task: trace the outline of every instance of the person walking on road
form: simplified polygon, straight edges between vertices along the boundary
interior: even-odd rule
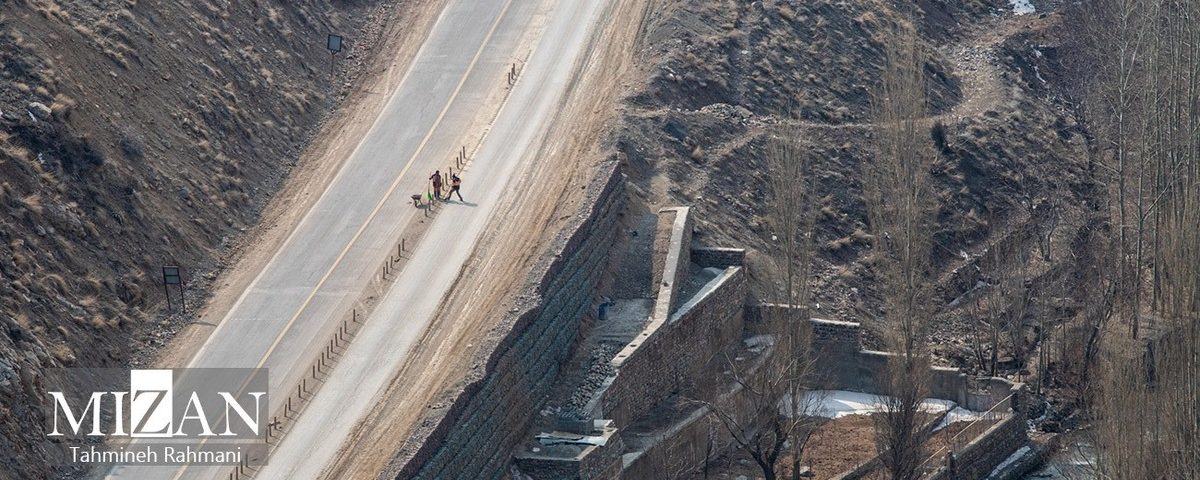
[[[442,182],[442,177],[439,171],[435,170],[435,172],[431,175],[429,179],[431,180],[433,188],[433,197],[440,200],[442,198],[441,194]]]
[[[446,196],[446,200],[450,200],[452,195],[457,195],[460,201],[461,202],[465,202],[460,192],[461,180],[457,175],[451,174],[451,184],[450,189]]]

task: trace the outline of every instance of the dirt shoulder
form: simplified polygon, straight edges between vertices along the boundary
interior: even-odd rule
[[[340,106],[328,116],[283,185],[263,211],[259,223],[249,230],[235,243],[225,264],[229,267],[219,273],[213,284],[211,297],[192,321],[159,351],[154,364],[166,367],[183,367],[266,265],[326,188],[370,128],[403,78],[417,52],[447,0],[412,0],[383,6],[372,15],[371,24],[364,28],[365,35],[342,61],[348,62],[338,94]]]

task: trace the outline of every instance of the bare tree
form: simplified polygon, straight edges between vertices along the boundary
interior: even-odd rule
[[[782,285],[776,295],[780,305],[766,309],[765,316],[772,329],[776,342],[770,357],[756,372],[742,372],[734,361],[729,363],[752,415],[740,418],[732,408],[713,402],[705,402],[736,443],[752,457],[768,480],[777,479],[780,460],[787,454],[791,459],[790,469],[793,480],[799,479],[803,449],[819,420],[813,415],[820,400],[804,393],[814,381],[814,361],[811,344],[811,325],[807,317],[810,289],[808,280],[812,262],[812,232],[816,209],[815,186],[811,157],[802,147],[800,130],[788,129],[769,139],[766,150],[771,190],[768,218],[779,255]]]
[[[977,354],[981,367],[985,367],[989,375],[996,376],[1004,339],[1008,341],[1008,350],[1017,366],[1024,366],[1026,355],[1025,335],[1027,326],[1026,318],[1032,298],[1027,279],[1027,265],[1029,254],[1022,245],[1009,238],[996,241],[987,252],[985,266],[988,274],[975,299],[976,326],[974,336],[977,349],[981,346],[980,338],[986,334],[989,345],[989,355],[985,363],[981,352]]]
[[[766,480],[776,480],[778,476],[779,462],[787,451],[789,444],[807,440],[816,422],[812,415],[816,408],[807,397],[789,397],[792,385],[812,376],[811,364],[805,366],[799,359],[786,355],[784,350],[778,350],[755,371],[745,371],[731,359],[726,360],[741,391],[734,396],[741,398],[741,406],[727,405],[714,401],[698,401],[706,406],[737,445],[749,455],[759,467]]]
[[[885,387],[889,396],[877,427],[882,460],[894,480],[917,479],[919,463],[923,460],[921,431],[922,419],[921,404],[927,393],[930,357],[927,341],[931,297],[928,277],[931,236],[931,193],[929,174],[933,154],[926,125],[927,97],[922,60],[915,29],[907,25],[900,28],[886,47],[886,63],[878,90],[873,95],[873,117],[876,127],[876,158],[866,169],[865,199],[874,236],[874,258],[884,292],[886,340],[894,354],[891,358]]]
[[[1200,346],[1200,51],[1200,2],[1193,0],[1098,0],[1081,6],[1083,18],[1093,20],[1088,26],[1089,50],[1096,68],[1092,102],[1104,106],[1096,129],[1110,148],[1117,201],[1116,221],[1121,230],[1118,267],[1120,314],[1130,316],[1130,335],[1136,339],[1144,315],[1153,327],[1160,321],[1164,329],[1138,342],[1097,341],[1104,355],[1098,355],[1099,383],[1095,410],[1099,473],[1102,478],[1138,478],[1155,479],[1200,478]],[[1151,292],[1148,312],[1143,312],[1143,290]],[[1143,284],[1148,269],[1150,286]]]
[[[810,292],[808,277],[811,271],[813,248],[813,230],[816,210],[815,177],[812,171],[812,158],[802,147],[802,130],[790,128],[767,140],[767,155],[771,196],[768,214],[768,221],[772,229],[780,258],[784,260],[782,290],[777,294],[785,304],[805,306],[809,300]]]
[[[987,321],[991,318],[987,315],[987,300],[983,294],[975,293],[977,295],[974,302],[972,302],[970,318],[966,320],[969,330],[971,345],[978,369],[982,371],[989,369],[991,364],[987,353],[984,348],[985,340],[985,335],[994,340],[994,333],[991,324]]]
[[[767,154],[770,171],[771,200],[768,218],[774,232],[781,260],[785,261],[781,301],[790,307],[779,310],[778,333],[780,353],[794,359],[790,364],[795,371],[786,374],[791,380],[788,387],[786,408],[790,417],[803,417],[811,413],[805,406],[798,404],[812,379],[807,373],[814,361],[811,342],[811,325],[807,317],[811,293],[808,279],[811,271],[813,252],[813,232],[817,200],[811,158],[801,145],[801,130],[788,128],[780,135],[769,140]],[[792,434],[788,442],[793,480],[798,480],[804,447],[813,429],[807,424]]]
[[[992,300],[991,323],[994,329],[992,339],[991,375],[996,375],[1000,346],[1000,339],[1003,335],[1008,341],[1009,351],[1017,367],[1023,367],[1026,361],[1026,319],[1031,301],[1026,266],[1028,254],[1020,245],[1002,241],[995,245],[994,255],[999,259],[1003,259],[1005,266],[999,269],[990,288],[989,296]],[[1002,262],[996,261],[997,266]]]
[[[1157,242],[1158,209],[1163,199],[1164,180],[1176,167],[1173,160],[1164,157],[1163,132],[1170,130],[1162,112],[1165,88],[1172,82],[1162,74],[1170,67],[1161,54],[1165,39],[1162,20],[1170,9],[1167,4],[1176,2],[1161,0],[1098,0],[1079,4],[1074,11],[1081,23],[1085,47],[1082,51],[1089,79],[1085,104],[1090,112],[1091,128],[1098,138],[1092,150],[1092,163],[1099,167],[1098,180],[1109,187],[1112,222],[1116,229],[1113,271],[1117,296],[1116,312],[1128,324],[1130,337],[1139,338],[1146,304],[1143,299],[1147,270],[1151,273],[1150,281],[1157,281],[1158,269],[1150,266],[1151,252],[1146,251]]]
[[[1048,263],[1052,261],[1054,235],[1060,226],[1063,220],[1061,196],[1066,193],[1060,187],[1058,182],[1052,181],[1049,187],[1050,190],[1045,198],[1032,202],[1031,213],[1033,217],[1041,217],[1045,220],[1037,231],[1039,251],[1043,261]]]

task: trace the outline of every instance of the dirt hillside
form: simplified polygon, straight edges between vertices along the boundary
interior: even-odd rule
[[[870,247],[871,232],[862,198],[862,166],[872,161],[870,93],[878,85],[890,24],[909,21],[888,1],[749,2],[686,0],[663,4],[638,55],[653,69],[638,93],[626,103],[617,144],[635,193],[652,209],[677,204],[694,206],[698,242],[709,245],[747,245],[758,299],[770,300],[771,278],[784,261],[773,256],[772,235],[765,219],[769,199],[765,139],[773,135],[795,135],[808,147],[816,169],[820,199],[813,284],[818,316],[878,326],[882,305]],[[1086,158],[1088,139],[1066,94],[1066,69],[1058,55],[1060,16],[1052,11],[1017,16],[1007,1],[926,1],[921,1],[915,15],[923,43],[929,97],[928,140],[939,153],[932,170],[938,203],[933,259],[938,305],[934,339],[940,363],[978,370],[970,337],[977,329],[978,297],[1007,272],[1021,271],[1030,283],[1030,313],[1068,303],[1082,263],[1072,251],[1075,238],[1104,197],[1092,180]],[[1009,358],[1015,342],[1028,350],[1036,332],[1028,325],[1020,338],[1006,341],[999,356]],[[1014,374],[1026,366],[1017,362],[1001,373]]]
[[[166,315],[159,268],[170,263],[183,266],[193,309],[243,232],[253,225],[319,125],[357,77],[390,12],[415,1],[299,0],[286,2],[206,0],[17,0],[0,4],[0,332],[0,478],[42,478],[73,473],[52,467],[43,448],[41,370],[66,366],[123,366],[144,361],[184,323],[182,317]],[[324,43],[329,32],[342,33],[348,41],[333,77]]]
[[[937,364],[959,367],[969,374],[989,375],[992,355],[998,362],[997,375],[1020,381],[1036,370],[1036,352],[1051,342],[1038,342],[1080,312],[1095,261],[1092,243],[1108,200],[1088,154],[1095,148],[1074,96],[1081,82],[1071,64],[1060,2],[1034,1],[1037,13],[1017,13],[1008,1],[783,1],[682,0],[661,2],[638,53],[649,74],[624,107],[616,143],[634,194],[650,211],[673,205],[692,205],[698,245],[747,246],[754,300],[778,301],[776,279],[784,264],[767,220],[770,198],[766,144],[770,136],[793,135],[808,149],[818,184],[812,309],[822,318],[863,322],[871,348],[884,348],[880,335],[883,303],[871,245],[871,230],[862,197],[865,166],[875,161],[869,103],[881,74],[890,25],[913,17],[921,38],[929,105],[926,140],[937,154],[931,170],[937,209],[931,261],[935,292],[931,342]],[[754,477],[758,473],[745,453],[734,453],[714,463],[717,475]],[[1051,396],[1034,400],[1035,414],[1054,423],[1068,414]],[[1006,318],[993,349],[985,321]],[[916,3],[911,16],[895,8]]]

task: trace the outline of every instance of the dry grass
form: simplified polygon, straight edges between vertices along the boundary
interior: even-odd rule
[[[50,344],[50,353],[57,361],[64,365],[71,365],[76,361],[76,357],[74,351],[64,343],[58,342]]]
[[[42,214],[43,210],[41,202],[41,195],[36,193],[24,197],[19,201],[24,209],[36,215]]]
[[[54,99],[50,107],[52,113],[60,118],[65,119],[69,118],[71,112],[74,108],[76,104],[75,100],[64,94],[60,93],[53,96]]]

